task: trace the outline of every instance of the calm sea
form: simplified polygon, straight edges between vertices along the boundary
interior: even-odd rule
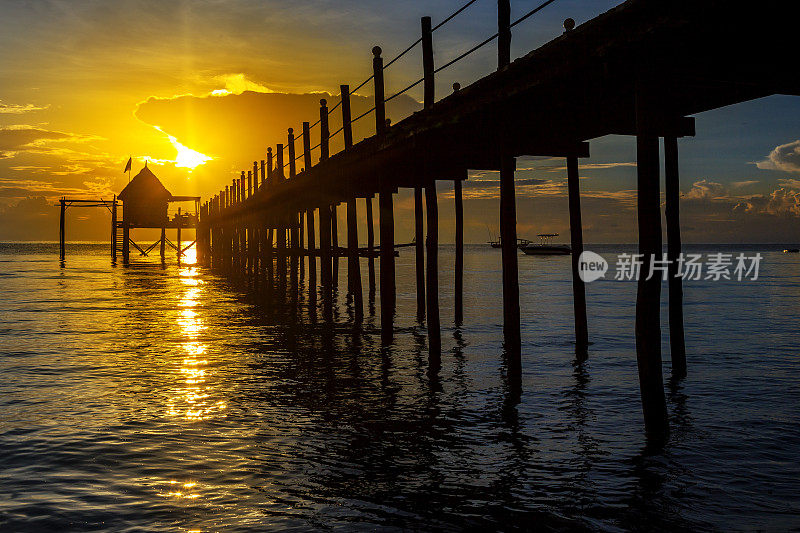
[[[569,257],[520,257],[524,376],[519,403],[503,375],[500,251],[484,246],[467,246],[465,261],[465,320],[458,328],[452,321],[452,247],[441,247],[442,369],[429,373],[425,329],[415,321],[413,250],[404,248],[398,260],[398,318],[395,344],[382,348],[375,309],[368,306],[363,331],[352,331],[345,295],[346,260],[339,267],[340,288],[334,326],[309,319],[307,294],[301,295],[299,309],[190,264],[139,259],[129,267],[111,266],[106,245],[68,245],[66,266],[60,266],[53,244],[4,244],[0,246],[0,531],[259,531],[268,529],[415,530],[577,529],[598,530],[797,530],[800,526],[800,254],[783,254],[780,246],[704,246],[701,251],[761,251],[760,278],[755,281],[686,281],[687,379],[665,385],[673,432],[663,452],[645,451],[634,347],[635,282],[602,280],[587,285],[591,345],[588,363],[574,364]],[[586,246],[610,259],[631,246]],[[670,375],[665,321],[664,375]]]

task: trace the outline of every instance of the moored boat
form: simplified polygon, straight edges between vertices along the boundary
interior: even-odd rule
[[[554,237],[556,237],[560,234],[543,234],[545,233],[536,235],[540,238],[540,243],[536,244],[530,243],[519,248],[527,255],[567,255],[571,254],[571,249],[569,245],[551,244],[550,240]]]

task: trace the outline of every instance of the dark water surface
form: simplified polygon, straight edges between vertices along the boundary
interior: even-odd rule
[[[255,531],[269,529],[551,529],[632,530],[786,530],[800,528],[800,258],[777,252],[778,247],[732,247],[765,255],[758,281],[686,282],[686,330],[689,376],[683,383],[666,385],[673,432],[663,453],[645,454],[634,347],[635,282],[600,281],[587,285],[592,346],[587,364],[574,365],[569,258],[520,257],[523,321],[523,385],[519,404],[504,378],[499,251],[480,246],[466,248],[465,323],[456,329],[452,322],[452,248],[443,245],[441,282],[443,353],[441,371],[429,373],[424,327],[415,322],[413,251],[405,249],[398,260],[398,318],[395,344],[381,348],[377,315],[367,311],[364,332],[353,333],[343,292],[339,293],[335,328],[312,323],[306,310],[297,312],[195,266],[138,262],[128,268],[110,266],[106,245],[71,245],[62,269],[55,245],[0,244],[0,531]],[[589,246],[609,257],[623,247]],[[664,373],[669,378],[668,345],[665,333]],[[342,260],[339,277],[344,291],[347,263]]]

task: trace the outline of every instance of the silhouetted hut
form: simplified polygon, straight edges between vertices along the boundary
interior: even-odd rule
[[[142,227],[159,228],[167,225],[167,210],[168,204],[172,198],[172,194],[167,190],[156,176],[145,166],[130,182],[121,192],[117,198],[123,202],[123,221],[132,227]]]

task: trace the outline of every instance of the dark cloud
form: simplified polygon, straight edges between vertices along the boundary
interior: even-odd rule
[[[793,173],[800,172],[800,140],[796,140],[792,142],[777,146],[769,155],[765,160],[757,163],[758,168],[762,169],[777,170]]]

